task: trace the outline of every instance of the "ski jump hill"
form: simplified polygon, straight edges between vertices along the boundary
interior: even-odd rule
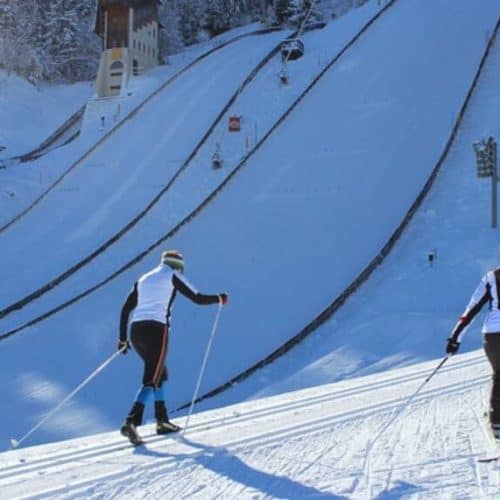
[[[2,401],[11,410],[3,416],[2,440],[20,436],[115,349],[121,302],[138,275],[157,263],[162,248],[181,248],[186,258],[186,275],[203,292],[229,291],[231,303],[223,310],[200,393],[209,393],[281,349],[316,320],[307,335],[328,318],[328,312],[383,251],[397,240],[402,222],[417,209],[416,201],[427,193],[454,141],[460,140],[466,107],[497,49],[489,42],[498,24],[498,2],[485,0],[477,10],[464,3],[442,0],[425,5],[415,0],[400,0],[393,2],[371,2],[321,29],[302,36],[306,51],[303,60],[289,63],[290,83],[282,87],[277,77],[281,63],[278,53],[239,94],[224,116],[241,115],[246,132],[237,137],[228,133],[224,118],[167,194],[124,236],[62,283],[0,319],[2,333],[13,331],[56,308],[54,313],[0,342]],[[3,254],[0,274],[8,285],[1,296],[1,309],[30,294],[92,252],[141,211],[168,182],[248,74],[283,39],[283,33],[272,33],[249,39],[245,38],[207,57],[196,71],[189,71],[97,150],[27,214],[0,234]],[[138,385],[140,366],[133,354],[119,359],[31,439],[33,444],[116,429]],[[192,396],[215,310],[177,301],[169,354],[168,405],[173,410],[185,404]],[[53,153],[55,158],[70,166],[82,137]],[[225,167],[214,172],[209,161],[218,142],[225,155]],[[374,343],[368,326],[357,341]],[[273,382],[272,364],[266,370],[266,383]],[[101,282],[105,283],[76,300],[70,301]],[[227,391],[229,399],[241,389],[236,387]],[[211,404],[223,405],[223,394]],[[338,489],[357,491],[353,484]],[[387,343],[379,333],[381,351]]]

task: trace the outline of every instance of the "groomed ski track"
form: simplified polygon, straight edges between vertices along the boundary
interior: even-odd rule
[[[268,111],[267,121],[270,127],[262,131],[263,137],[249,152],[244,154],[242,161],[228,162],[224,169],[224,176],[218,176],[212,181],[204,181],[205,186],[195,187],[201,194],[196,198],[191,199],[183,210],[175,209],[178,213],[169,223],[172,229],[165,233],[156,232],[151,235],[136,237],[135,225],[144,218],[144,223],[148,225],[148,217],[154,221],[160,218],[157,213],[150,213],[152,208],[164,197],[168,194],[177,178],[192,164],[201,163],[207,165],[210,161],[210,157],[221,131],[216,129],[224,127],[231,112],[236,113],[239,101],[244,97],[246,87],[258,77],[259,72],[267,73],[264,78],[275,79],[279,68],[276,59],[267,72],[263,71],[276,53],[279,46],[272,50],[244,80],[237,91],[229,100],[193,151],[165,186],[151,202],[121,229],[99,247],[55,278],[43,284],[37,289],[12,303],[5,306],[0,310],[0,320],[14,311],[19,311],[78,272],[85,270],[95,284],[84,290],[78,297],[74,297],[65,303],[56,305],[54,309],[46,311],[40,316],[27,322],[31,326],[61,310],[104,285],[141,260],[149,253],[171,237],[182,227],[191,221],[225,186],[232,177],[241,169],[302,100],[314,87],[324,74],[331,69],[334,65],[378,19],[395,2],[389,2],[385,7],[379,10],[372,16],[372,11],[354,13],[358,18],[341,36],[334,40],[330,51],[335,54],[319,73],[299,82],[305,86],[304,92],[298,84],[290,93],[291,106],[284,105],[284,112],[274,122],[272,113]],[[120,252],[120,259],[126,252],[131,260],[122,266],[96,283],[95,278],[100,269],[112,268],[116,261],[112,254],[105,256],[106,262],[101,259],[95,264],[94,269],[86,267],[97,257],[111,249],[116,253]],[[172,197],[177,196],[177,202],[182,204],[182,199],[193,187],[189,178]],[[4,333],[0,339],[6,338],[24,329],[26,324]],[[114,245],[131,230],[128,241],[121,242],[121,251]],[[209,148],[201,149],[211,136],[216,136],[215,140],[209,141]],[[144,240],[152,242],[147,248],[140,245]],[[172,206],[175,202],[169,202],[170,212],[174,212]],[[195,175],[203,175],[203,172],[196,173],[195,168]],[[350,39],[344,46],[344,39]],[[165,210],[159,205],[160,212]],[[71,249],[76,253],[80,249]],[[337,23],[332,29],[337,29]],[[296,93],[298,98],[293,99]],[[305,37],[307,44],[307,33]]]
[[[116,432],[8,452],[0,453],[0,489],[6,498],[134,498],[141,497],[174,499],[242,498],[368,498],[459,498],[463,499],[492,498],[500,486],[500,472],[495,464],[481,464],[476,461],[488,451],[488,442],[477,419],[484,400],[489,371],[481,351],[453,357],[428,384],[413,403],[375,443],[369,457],[366,453],[372,439],[433,369],[438,360],[380,374],[248,402],[193,415],[188,433],[174,437],[154,436],[152,424],[141,427],[147,446],[134,449]]]

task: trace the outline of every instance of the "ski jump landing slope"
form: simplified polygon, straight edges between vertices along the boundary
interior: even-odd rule
[[[454,113],[460,108],[485,47],[485,34],[496,23],[497,2],[483,1],[481,11],[449,0],[439,0],[430,5],[413,0],[400,0],[351,48],[292,113],[211,205],[173,238],[169,245],[185,251],[188,277],[204,292],[229,291],[231,304],[224,309],[202,387],[202,394],[260,360],[295,334],[334,298],[379,251],[421,190],[448,138]],[[4,437],[19,437],[115,348],[120,303],[139,273],[158,262],[156,253],[100,291],[3,345],[0,353],[1,399],[14,410],[5,414]],[[112,365],[92,387],[82,392],[76,400],[33,439],[37,443],[58,436],[68,437],[114,428],[127,410],[140,376],[138,358],[129,355]],[[170,343],[168,402],[173,409],[191,398],[215,311],[211,308],[195,309],[191,303],[177,301]]]
[[[83,291],[105,279],[119,268],[120,263],[125,265],[152,244],[164,238],[230,176],[240,162],[242,157],[252,151],[269,130],[330,60],[334,58],[371,18],[384,11],[367,5],[336,21],[321,31],[305,34],[303,38],[309,49],[298,64],[293,67],[293,85],[281,89],[277,76],[282,63],[275,49],[268,54],[240,85],[214,123],[189,155],[179,163],[176,173],[162,185],[157,186],[159,190],[147,207],[138,207],[134,219],[118,230],[109,240],[102,242],[99,223],[106,225],[106,218],[90,228],[80,227],[79,233],[86,233],[87,246],[82,247],[79,239],[66,240],[56,258],[50,256],[46,266],[31,275],[30,280],[14,282],[6,294],[16,301],[0,308],[0,318],[20,308],[24,309],[33,300],[50,291],[52,296],[46,298],[40,308],[47,310],[71,299],[75,290]],[[242,132],[237,134],[229,132],[227,128],[229,116],[242,116]],[[217,146],[222,146],[223,168],[216,172],[211,167],[212,157]],[[93,241],[95,247],[92,259],[84,253]],[[62,282],[65,289],[52,293],[55,287],[60,287]],[[262,43],[260,37],[254,36],[254,44]],[[229,94],[234,83],[227,82]],[[144,189],[141,185],[136,185],[136,189]],[[25,318],[28,311],[22,311]]]
[[[87,254],[132,218],[160,189],[172,176],[206,131],[230,95],[237,90],[243,78],[284,35],[273,33],[259,37],[259,43],[252,37],[242,39],[222,49],[220,53],[200,61],[195,70],[186,72],[148,103],[137,117],[126,122],[40,201],[38,205],[0,235],[6,259],[11,263],[21,260],[28,262],[29,249],[37,247],[48,271],[56,274],[60,262],[68,262],[67,253]],[[10,279],[13,268],[10,266],[2,269],[3,279]]]
[[[116,432],[8,452],[0,453],[0,489],[4,498],[87,498],[244,499],[267,498],[305,499],[416,498],[421,499],[454,498],[468,499],[493,498],[500,488],[500,470],[497,464],[481,464],[476,460],[491,451],[481,420],[481,415],[489,371],[482,352],[452,358],[423,389],[412,403],[377,440],[373,440],[437,365],[438,360],[376,375],[303,390],[196,414],[192,417],[186,434],[173,437],[156,437],[152,424],[141,427],[147,445],[134,449]],[[183,425],[184,419],[178,418],[175,423]]]
[[[5,392],[22,401],[28,421],[44,407],[52,406],[54,393],[46,402],[39,390],[46,384],[59,386],[58,377],[66,369],[58,363],[68,359],[68,344],[91,347],[90,357],[78,355],[71,362],[71,372],[60,388],[62,392],[91,366],[99,362],[102,356],[115,342],[117,312],[124,295],[143,267],[137,265],[127,275],[106,287],[104,297],[96,295],[97,303],[111,316],[103,321],[102,313],[83,300],[77,309],[72,308],[70,324],[66,323],[68,316],[61,316],[63,328],[45,322],[42,328],[29,330],[24,341],[20,338],[3,351],[20,377],[15,379],[23,385],[21,392],[17,391],[15,383],[4,386]],[[64,288],[59,287],[49,293],[41,300],[2,321],[3,331],[46,311],[48,307],[66,301],[87,286],[112,272],[128,258],[163,233],[163,226],[169,227],[187,214],[213,187],[216,182],[240,161],[245,137],[232,137],[230,141],[224,125],[228,122],[224,120],[209,140],[209,145],[197,155],[193,167],[186,170],[169,194],[166,204],[160,204],[128,235],[65,284]],[[304,39],[310,48],[299,65],[293,68],[294,85],[280,90],[277,76],[280,66],[279,57],[275,58],[239,96],[231,112],[242,113],[253,129],[253,119],[259,119],[259,134],[263,134],[266,130],[322,69],[320,64],[334,57],[345,45],[378,10],[375,2],[344,17],[327,29],[305,35]],[[67,242],[61,252],[68,256],[68,261],[50,255],[54,242],[49,239],[46,243],[51,262],[17,259],[18,265],[23,267],[22,281],[12,282],[7,292],[11,295],[51,274],[52,266],[70,265],[69,258],[73,259],[71,248],[75,254],[83,252],[77,242]],[[211,172],[210,161],[216,141],[223,139],[225,168],[220,172]],[[96,414],[80,421],[87,433],[95,424],[102,430],[112,427],[115,415],[107,422]],[[50,424],[36,439],[42,439],[45,431],[68,437],[80,434],[83,430],[59,425],[54,429]],[[25,347],[36,338],[43,344],[44,357],[35,356],[38,348]],[[13,352],[19,352],[23,358],[29,356],[29,367],[26,371],[24,363],[18,364]],[[12,424],[21,432],[31,423],[12,419]],[[83,236],[95,242],[100,240],[101,234],[90,231]],[[86,319],[85,332],[78,332],[75,326],[84,315]],[[113,414],[121,410],[113,406],[100,409]],[[157,262],[157,251],[153,259],[149,259],[145,264]],[[48,359],[55,355],[59,362],[53,363]],[[4,268],[10,273],[13,262]],[[83,234],[86,228],[73,228]],[[198,342],[195,349],[203,349]],[[256,43],[262,38],[255,37]],[[104,397],[110,402],[109,395]]]

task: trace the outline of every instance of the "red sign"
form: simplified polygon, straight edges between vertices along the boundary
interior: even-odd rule
[[[240,117],[238,116],[231,116],[229,119],[229,131],[232,132],[239,132],[240,130]]]

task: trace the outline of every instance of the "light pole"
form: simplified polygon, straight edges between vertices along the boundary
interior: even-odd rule
[[[491,135],[487,140],[483,140],[474,142],[473,145],[476,157],[477,176],[481,178],[487,177],[491,177],[492,181],[492,192],[491,196],[492,200],[492,204],[491,208],[492,212],[492,227],[497,228],[497,184],[498,180],[497,157],[497,144]]]

